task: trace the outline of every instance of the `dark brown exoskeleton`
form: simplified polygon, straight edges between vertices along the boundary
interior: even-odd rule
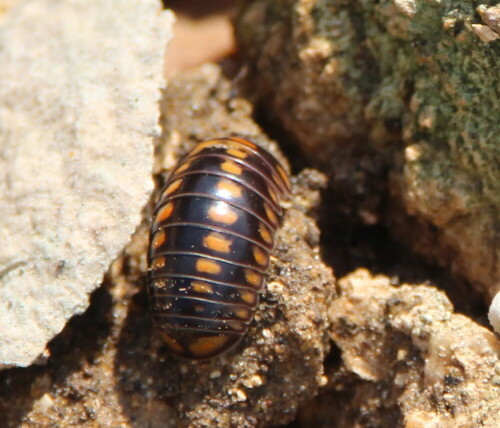
[[[161,193],[154,212],[148,257],[149,267],[149,289],[153,317],[156,326],[167,345],[178,356],[193,359],[207,359],[218,355],[237,344],[247,331],[259,299],[259,292],[263,286],[282,210],[281,204],[290,197],[290,180],[285,170],[271,154],[252,142],[238,137],[230,137],[201,142],[179,162],[170,175]]]

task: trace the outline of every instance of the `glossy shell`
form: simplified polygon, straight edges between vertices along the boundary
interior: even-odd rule
[[[176,355],[192,359],[207,359],[218,355],[237,344],[247,331],[259,299],[259,292],[263,286],[282,209],[280,204],[290,196],[290,183],[287,173],[272,155],[252,142],[240,138],[232,137],[201,142],[179,162],[166,182],[155,208],[151,230],[148,258],[149,266],[149,291],[153,316],[157,328],[165,342]]]

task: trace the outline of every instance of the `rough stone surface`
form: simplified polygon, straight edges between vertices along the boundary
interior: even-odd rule
[[[4,18],[6,14],[6,12],[16,4],[19,0],[0,0],[0,25],[4,22]]]
[[[497,428],[500,415],[500,343],[493,333],[462,315],[453,313],[453,308],[445,294],[430,286],[405,284],[399,287],[392,286],[389,278],[383,275],[373,276],[366,270],[360,269],[339,280],[339,296],[330,307],[331,337],[341,351],[341,362],[325,368],[329,380],[326,393],[320,396],[314,404],[305,408],[300,415],[301,426],[330,427],[424,427]]]
[[[0,0],[0,15],[5,15],[8,10],[12,8],[15,4],[19,3],[20,0]]]
[[[19,4],[8,12],[0,29],[0,193],[2,197],[0,214],[0,367],[29,365],[43,354],[48,341],[63,328],[69,318],[87,309],[89,295],[100,283],[111,262],[123,248],[141,220],[141,211],[151,192],[152,139],[157,130],[159,89],[162,84],[162,54],[169,36],[170,16],[159,14],[160,5],[155,1],[141,1],[35,0]]]
[[[478,6],[476,10],[480,15],[482,20],[486,25],[490,29],[495,33],[500,34],[500,5],[488,7],[483,4]]]
[[[477,4],[469,1],[384,0],[379,2],[319,0],[252,0],[243,3],[235,27],[241,50],[247,59],[249,91],[279,120],[308,156],[330,174],[333,186],[350,198],[356,195],[356,215],[367,224],[386,219],[393,234],[426,257],[465,277],[483,293],[488,302],[500,289],[500,187],[498,139],[498,115],[493,113],[500,111],[500,43],[495,40],[498,28],[498,8],[488,4],[475,9]],[[488,44],[476,31],[484,26],[490,36]],[[387,210],[389,217],[381,216]]]
[[[325,176],[313,170],[305,170],[293,179],[294,196],[284,216],[268,280],[252,326],[242,342],[231,352],[206,363],[193,363],[176,359],[153,333],[148,313],[145,287],[146,271],[146,254],[149,220],[144,221],[122,257],[115,261],[102,287],[93,294],[91,307],[83,316],[75,318],[50,345],[51,356],[46,367],[7,370],[0,374],[0,412],[8,427],[17,427],[21,422],[28,427],[49,426],[158,427],[239,427],[272,426],[292,421],[298,406],[312,399],[324,382],[323,361],[329,349],[327,310],[335,293],[335,282],[331,270],[321,262],[319,254],[319,231],[312,217],[319,203],[319,191],[325,184]],[[210,65],[193,74],[171,81],[161,103],[163,136],[156,142],[155,169],[158,189],[169,167],[198,140],[235,133],[252,138],[283,159],[275,146],[250,118],[251,106],[236,96],[230,82],[222,78],[220,68]],[[150,215],[153,202],[151,198],[146,215]]]

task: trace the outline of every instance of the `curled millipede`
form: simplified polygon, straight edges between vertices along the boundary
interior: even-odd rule
[[[153,319],[157,328],[168,347],[179,356],[192,359],[206,359],[214,357],[236,345],[247,331],[259,299],[259,292],[263,286],[282,211],[281,204],[290,197],[290,180],[284,168],[271,154],[252,142],[238,137],[230,137],[201,142],[179,162],[170,175],[160,194],[154,213],[151,229],[148,257],[149,269],[149,290]]]

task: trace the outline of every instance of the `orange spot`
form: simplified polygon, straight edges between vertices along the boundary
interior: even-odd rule
[[[254,245],[252,249],[253,251],[254,258],[259,265],[262,266],[267,266],[269,259],[268,260],[268,255],[261,249],[257,246]]]
[[[241,175],[242,173],[242,168],[232,161],[226,160],[221,165],[221,169],[229,173],[236,175]]]
[[[166,239],[166,232],[163,228],[162,230],[158,231],[154,236],[152,244],[153,248],[157,249],[163,245],[165,243]]]
[[[245,277],[248,283],[256,288],[260,288],[262,281],[262,275],[250,269],[244,269],[244,271]]]
[[[184,349],[179,343],[168,334],[164,331],[160,331],[160,335],[166,344],[173,350],[178,353],[183,353]]]
[[[237,309],[239,310],[235,311],[235,315],[240,319],[245,320],[247,320],[250,316],[249,310],[245,308],[241,308],[243,309]]]
[[[233,330],[238,332],[242,332],[245,331],[245,325],[240,321],[232,320],[228,320],[224,323],[227,325]]]
[[[282,192],[283,190],[284,184],[281,179],[279,174],[278,174],[275,169],[272,173],[272,177],[274,182],[278,187]]]
[[[184,179],[180,178],[172,182],[164,191],[162,195],[162,198],[164,198],[170,195],[179,189],[180,186],[183,180]]]
[[[217,184],[217,189],[218,193],[221,197],[234,198],[238,198],[242,196],[242,187],[234,182],[226,179],[221,179]]]
[[[235,148],[231,148],[227,150],[226,151],[227,154],[241,159],[246,159],[244,158],[248,157],[248,153],[245,152],[241,150]]]
[[[166,260],[165,257],[161,256],[153,259],[152,265],[152,269],[159,269],[163,268],[166,264]]]
[[[273,243],[273,238],[271,233],[267,227],[262,223],[260,223],[259,226],[259,233],[263,240],[269,244],[272,245]]]
[[[204,307],[203,305],[199,304],[197,305],[195,305],[194,310],[195,312],[199,313],[203,312],[205,308]]]
[[[276,193],[271,186],[268,186],[268,191],[274,203],[275,202],[278,206],[279,204],[279,200]]]
[[[173,211],[174,207],[174,203],[173,202],[169,202],[163,206],[158,212],[155,219],[155,224],[157,225],[166,220],[170,217]]]
[[[179,174],[187,170],[190,166],[191,162],[187,162],[185,163],[176,169],[175,174]]]
[[[251,291],[240,291],[239,293],[242,300],[247,303],[252,305],[255,304],[257,294]]]
[[[277,225],[278,221],[278,217],[277,216],[271,207],[266,203],[264,203],[264,208],[267,216],[269,220],[273,225]]]
[[[213,289],[212,285],[202,281],[194,281],[192,282],[191,283],[191,288],[195,291],[199,293],[213,293]]]
[[[207,214],[210,219],[217,222],[229,225],[234,224],[238,220],[238,216],[237,212],[233,211],[226,203],[219,202],[212,205],[209,209]]]
[[[199,258],[196,262],[196,271],[201,272],[213,274],[217,274],[221,272],[221,267],[219,263],[213,260],[203,258]]]
[[[291,183],[288,175],[285,171],[281,166],[282,165],[277,165],[276,168],[280,176],[284,182],[288,190],[289,189],[291,188]]]
[[[231,246],[233,242],[231,239],[227,238],[222,234],[217,232],[212,232],[203,238],[203,245],[207,248],[214,251],[222,253],[229,253],[231,249]]]
[[[189,350],[198,357],[203,357],[209,355],[213,353],[224,346],[227,342],[229,340],[229,336],[218,335],[220,336],[211,336],[201,337],[194,340],[192,342],[189,346]]]

